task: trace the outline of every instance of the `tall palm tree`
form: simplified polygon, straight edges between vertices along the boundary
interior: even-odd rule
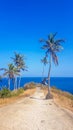
[[[44,77],[44,65],[45,67],[47,63],[48,65],[48,62],[46,56],[42,59],[41,60],[42,64],[43,62],[43,66],[42,77],[42,81]]]
[[[26,68],[27,68],[24,61],[24,56],[20,54],[15,52],[14,55],[14,57],[12,58],[16,67],[17,67],[19,73],[20,71],[21,73],[21,69],[23,71],[27,71]],[[19,80],[18,87],[20,87],[21,76],[20,78],[19,76]]]
[[[61,45],[62,41],[63,43],[64,41],[65,40],[61,39],[56,40],[55,37],[57,33],[53,34],[49,34],[48,36],[48,39],[46,40],[42,39],[39,41],[45,44],[42,46],[42,49],[45,49],[47,51],[45,52],[46,58],[49,58],[49,65],[48,78],[48,93],[46,97],[47,99],[52,97],[51,93],[50,92],[50,75],[51,69],[51,65],[52,59],[56,66],[57,64],[58,66],[58,61],[57,52],[60,52],[63,48]]]
[[[12,63],[8,65],[8,69],[4,68],[1,69],[5,71],[4,72],[3,76],[7,76],[8,78],[8,87],[10,90],[10,79],[14,79],[14,90],[16,88],[15,81],[15,76],[18,75],[19,75],[19,73],[17,69],[17,67],[16,69]]]

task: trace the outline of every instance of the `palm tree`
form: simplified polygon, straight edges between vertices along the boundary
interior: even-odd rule
[[[41,62],[43,63],[43,67],[42,76],[42,80],[43,82],[44,72],[44,65],[45,67],[47,63],[48,64],[47,58],[45,56],[42,60],[41,58]]]
[[[20,71],[21,73],[21,69],[23,71],[27,71],[26,68],[27,68],[24,61],[24,56],[20,54],[15,52],[14,54],[15,54],[13,58],[12,58],[16,67],[17,67],[19,73]],[[18,87],[20,87],[20,83],[21,77],[19,77],[19,80]]]
[[[14,90],[16,88],[15,81],[15,76],[18,75],[19,75],[19,73],[17,69],[17,67],[16,69],[12,63],[8,65],[8,69],[4,68],[1,69],[5,71],[4,72],[3,76],[7,76],[8,78],[8,87],[10,90],[10,79],[14,79]]]
[[[50,92],[50,75],[51,69],[51,65],[52,59],[56,66],[57,64],[58,66],[58,61],[57,52],[60,52],[63,48],[61,45],[62,41],[63,42],[65,41],[62,39],[55,40],[55,37],[57,33],[54,34],[50,34],[48,35],[48,39],[46,40],[42,39],[39,41],[44,43],[44,45],[42,46],[43,47],[41,48],[46,50],[45,55],[46,53],[46,58],[49,58],[49,65],[48,78],[48,93],[46,97],[46,99],[51,98],[52,98],[52,96]]]

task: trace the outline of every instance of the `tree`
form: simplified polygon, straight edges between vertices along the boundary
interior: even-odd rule
[[[44,73],[44,65],[45,67],[47,63],[48,64],[47,58],[45,56],[42,60],[41,58],[41,62],[43,63],[43,68],[42,75],[42,79],[43,81]]]
[[[17,69],[17,67],[16,69],[12,63],[8,65],[8,69],[4,68],[1,69],[5,71],[4,72],[3,76],[7,76],[8,78],[8,87],[10,90],[10,79],[14,79],[14,90],[16,87],[15,80],[15,76],[18,75],[19,75],[19,73]]]
[[[20,54],[15,52],[14,55],[13,59],[12,57],[14,63],[17,68],[18,72],[21,72],[21,69],[23,71],[27,71],[26,68],[27,68],[24,61],[24,56]],[[21,78],[19,76],[19,80],[18,87],[20,87],[20,82]]]
[[[57,52],[60,52],[63,48],[61,45],[62,41],[63,42],[65,41],[62,39],[57,39],[56,41],[55,37],[57,33],[54,34],[50,34],[48,35],[48,39],[47,40],[41,39],[40,38],[40,42],[44,43],[44,46],[43,44],[42,49],[46,50],[45,55],[46,58],[49,58],[49,65],[48,78],[48,93],[46,97],[46,99],[52,98],[52,96],[50,92],[50,75],[51,69],[51,65],[52,59],[56,66],[57,64],[58,66],[58,61]]]

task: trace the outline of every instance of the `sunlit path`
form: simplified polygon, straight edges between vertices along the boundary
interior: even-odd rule
[[[45,100],[44,94],[42,93],[40,89],[37,89],[36,93],[35,91],[35,94],[30,97],[25,98],[21,99],[20,100],[13,104],[11,104],[7,106],[0,108],[0,130],[73,130],[73,114],[64,110],[63,110],[54,104],[53,100]]]

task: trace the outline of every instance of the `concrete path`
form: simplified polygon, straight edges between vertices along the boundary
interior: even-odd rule
[[[39,90],[37,90],[37,91],[33,96],[21,99],[15,103],[11,104],[8,105],[1,108],[0,109],[0,130],[73,130],[73,113],[70,112],[63,109],[59,107],[54,104],[53,100],[44,100],[44,94]]]

